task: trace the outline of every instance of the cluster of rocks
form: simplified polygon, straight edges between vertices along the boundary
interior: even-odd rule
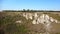
[[[49,32],[51,29],[51,23],[59,23],[58,20],[51,17],[47,14],[43,14],[42,12],[42,14],[34,13],[24,13],[21,15],[27,19],[27,20],[31,19],[32,20],[32,24],[37,26],[38,27],[40,27],[40,28],[36,28],[36,29],[40,30],[38,29],[42,28],[40,26],[42,25],[38,26],[39,24],[45,25],[44,26],[43,28],[45,28],[46,32],[44,33],[49,34],[48,30]],[[21,22],[23,21],[20,20],[16,21],[16,23],[23,23]],[[34,26],[32,26],[29,28],[33,27],[32,31],[33,30],[35,29],[35,28]]]
[[[37,15],[39,14],[37,13],[32,14],[34,13],[23,13],[23,18],[24,16],[27,20],[30,19],[32,20],[33,18],[32,24],[37,24],[41,23],[44,24],[44,22],[48,23],[53,22],[57,23],[58,21],[55,19],[51,17],[48,16],[50,15],[44,14]]]

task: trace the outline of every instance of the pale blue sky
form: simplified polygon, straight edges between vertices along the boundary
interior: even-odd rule
[[[60,10],[60,0],[0,0],[0,6],[2,6],[2,8],[0,9],[5,10],[18,10],[27,9],[40,10]]]

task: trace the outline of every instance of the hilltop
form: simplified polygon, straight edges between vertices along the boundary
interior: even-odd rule
[[[33,11],[29,11],[29,12],[26,11],[26,12],[24,11],[22,12],[22,11],[17,11],[15,12],[15,11],[11,11],[10,13],[9,11],[3,11],[3,12],[0,12],[0,30],[3,30],[5,32],[5,34],[37,34],[37,33],[39,34],[41,33],[44,34],[47,33],[47,32],[51,34],[57,34],[57,33],[60,34],[60,27],[59,26],[60,26],[60,12],[58,12],[56,11],[56,12],[50,12],[50,11],[47,11],[46,12],[44,11],[43,12],[41,11],[41,12],[37,11],[36,12],[35,11],[33,12]],[[49,27],[51,26],[52,28],[49,31],[46,32],[46,28],[45,25],[42,24],[46,22],[49,24],[49,22],[50,22],[50,26]],[[57,22],[56,21],[51,22],[49,21],[49,19],[52,19],[50,18],[51,17],[53,18],[53,20],[55,19],[55,20],[57,20]],[[32,23],[34,20],[37,21],[36,23],[34,22],[34,24]],[[42,21],[42,22],[39,23],[38,21]],[[47,21],[42,21],[42,20],[47,20]],[[46,14],[47,16],[45,16]],[[47,29],[48,30],[49,28]],[[43,17],[43,18],[42,18]],[[44,19],[45,18],[45,19]],[[40,19],[40,20],[39,19]],[[48,22],[47,22],[48,21]]]

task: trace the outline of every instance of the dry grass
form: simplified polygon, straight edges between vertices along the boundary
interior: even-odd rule
[[[25,17],[22,16],[23,13],[37,13],[35,12],[1,12],[0,15],[1,19],[0,17],[0,22],[1,26],[0,29],[2,26],[5,31],[5,34],[29,34],[27,33],[30,32],[34,33],[35,31],[35,33],[38,32],[40,33],[41,31],[42,33],[45,32],[44,26],[41,24],[37,25],[33,25],[31,22],[33,21],[29,19],[28,21]],[[60,24],[58,24],[52,23],[53,28],[51,29],[55,30],[54,29],[56,30],[51,32],[53,33],[53,32],[57,34],[60,34],[60,26],[59,28]],[[59,13],[55,14],[57,12],[54,12],[54,14],[51,12],[48,12],[44,14],[47,14],[55,19],[59,20],[60,22],[60,16],[57,14]],[[24,22],[20,25],[15,23],[16,20],[22,20]],[[37,12],[39,15],[45,13],[43,12]],[[18,27],[18,25],[19,25],[19,26]],[[59,30],[59,31],[58,32],[58,30]],[[9,32],[10,32],[11,33],[9,33]]]

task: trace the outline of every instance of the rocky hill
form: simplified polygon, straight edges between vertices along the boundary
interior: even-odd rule
[[[5,34],[60,34],[60,12],[0,12],[0,30],[4,31]]]

